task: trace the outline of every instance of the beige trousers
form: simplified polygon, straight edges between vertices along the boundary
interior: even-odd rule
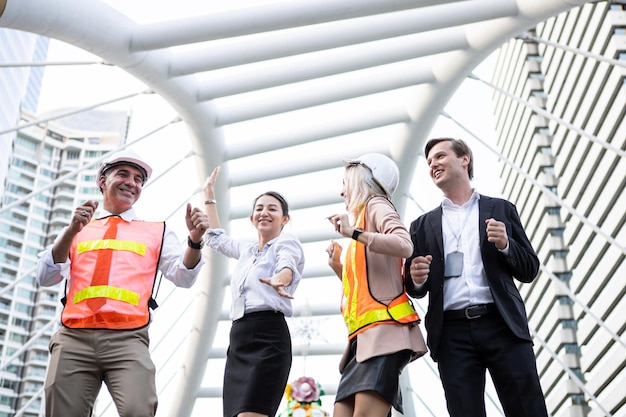
[[[148,326],[137,330],[121,330],[71,329],[63,327],[52,337],[49,348],[51,355],[45,386],[46,417],[86,417],[91,416],[95,400],[104,381],[113,399],[120,417],[154,417],[157,409],[157,399],[155,383],[155,366],[150,357],[149,346]]]

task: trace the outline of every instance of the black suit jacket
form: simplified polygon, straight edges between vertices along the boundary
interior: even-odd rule
[[[519,338],[531,341],[525,307],[521,296],[514,282],[514,278],[522,282],[530,282],[536,277],[539,267],[539,260],[522,226],[516,207],[507,200],[480,195],[479,204],[479,233],[482,259],[487,278],[496,307],[512,332]],[[419,298],[429,295],[429,302],[425,322],[428,344],[432,358],[436,361],[443,322],[444,255],[442,231],[442,209],[441,206],[421,216],[410,224],[410,233],[414,248],[413,257],[406,259],[405,276],[408,295]],[[509,241],[509,252],[506,257],[487,239],[485,221],[489,218],[493,218],[506,224],[507,233]],[[409,268],[412,259],[417,256],[429,255],[433,256],[427,281],[421,285],[415,285],[410,277]]]

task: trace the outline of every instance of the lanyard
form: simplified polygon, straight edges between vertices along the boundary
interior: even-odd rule
[[[473,201],[466,210],[465,216],[462,223],[458,234],[455,233],[449,221],[448,216],[444,207],[442,207],[443,213],[442,217],[446,224],[450,232],[456,240],[456,251],[460,250],[459,249],[459,243],[461,235],[464,229],[468,219],[470,213],[473,207]]]

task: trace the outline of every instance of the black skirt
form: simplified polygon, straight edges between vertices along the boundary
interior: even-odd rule
[[[374,357],[362,362],[356,362],[356,355],[357,339],[355,338],[351,341],[348,360],[346,365],[343,370],[335,399],[335,403],[344,400],[360,392],[367,391],[373,391],[379,394],[399,412],[403,412],[401,393],[399,387],[399,380],[400,374],[404,368],[409,362],[412,355],[411,350],[404,350],[388,355]]]
[[[290,333],[283,314],[279,312],[268,311],[250,313],[232,323],[230,334],[230,344],[228,348],[223,387],[223,417],[233,417],[242,412],[254,412],[271,416],[275,416],[279,406],[287,383],[292,362],[292,350]]]

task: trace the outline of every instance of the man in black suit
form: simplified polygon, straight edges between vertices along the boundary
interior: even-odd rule
[[[415,248],[412,257],[406,260],[405,275],[408,295],[419,298],[430,295],[425,322],[431,356],[437,362],[450,417],[486,417],[484,397],[486,370],[490,372],[506,417],[548,417],[546,407],[536,368],[536,363],[524,304],[513,278],[528,284],[537,276],[539,260],[526,235],[515,206],[508,201],[478,194],[469,183],[473,178],[473,158],[471,150],[462,140],[447,138],[431,139],[426,145],[425,152],[432,180],[444,193],[442,205],[411,222],[410,233]]]

